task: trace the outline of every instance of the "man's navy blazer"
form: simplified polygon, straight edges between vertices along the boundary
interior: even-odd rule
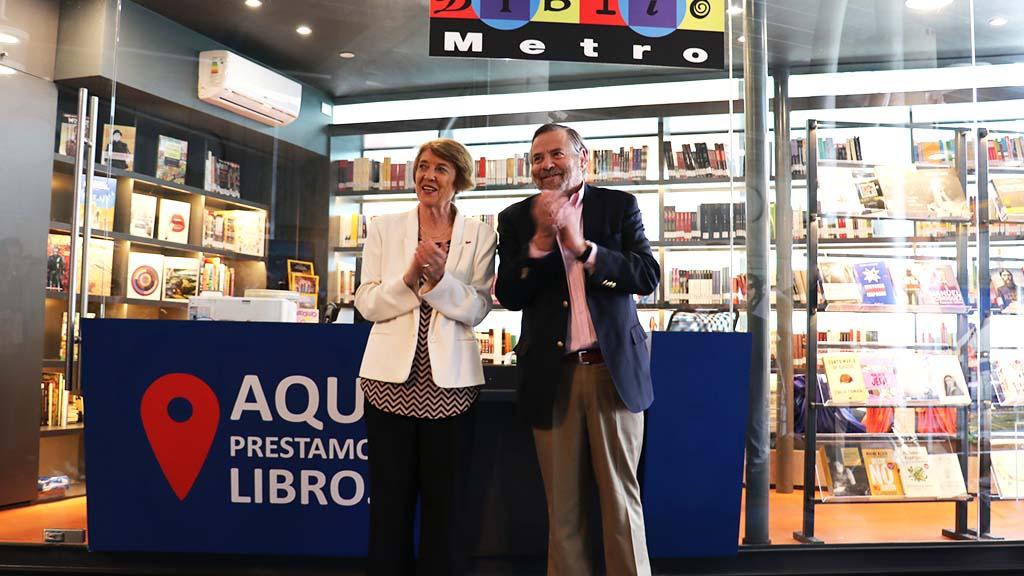
[[[645,236],[639,206],[633,194],[587,185],[584,193],[582,216],[584,237],[598,246],[594,271],[586,275],[587,303],[603,357],[619,395],[630,411],[639,412],[648,408],[653,399],[646,334],[638,320],[633,294],[647,295],[656,290],[660,277],[660,267]],[[498,216],[499,266],[496,284],[496,297],[509,310],[522,310],[522,331],[516,350],[517,356],[520,411],[534,427],[551,427],[553,402],[563,369],[569,313],[569,291],[562,257],[558,249],[539,259],[529,257],[529,244],[536,228],[531,213],[532,197],[508,207]]]

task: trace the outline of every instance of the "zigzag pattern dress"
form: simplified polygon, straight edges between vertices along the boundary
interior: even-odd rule
[[[452,388],[443,388],[436,385],[433,380],[427,343],[429,328],[433,313],[433,309],[424,299],[421,303],[416,347],[409,377],[405,383],[393,383],[367,379],[360,379],[364,394],[371,404],[379,410],[398,415],[429,419],[441,419],[461,414],[470,408],[479,395],[478,387]],[[451,242],[437,243],[447,253]]]

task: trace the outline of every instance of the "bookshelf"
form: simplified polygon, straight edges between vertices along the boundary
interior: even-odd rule
[[[807,339],[805,369],[803,526],[793,537],[803,543],[820,543],[814,532],[815,506],[829,504],[944,502],[954,503],[954,528],[941,530],[948,539],[969,539],[975,536],[968,526],[968,502],[974,499],[967,486],[970,445],[968,426],[970,411],[976,400],[970,396],[972,332],[969,321],[978,312],[972,301],[969,247],[971,238],[966,166],[967,130],[948,129],[942,141],[953,142],[953,163],[915,163],[918,154],[912,152],[904,164],[865,161],[859,135],[897,131],[913,132],[914,126],[889,126],[811,121],[806,126],[809,141],[806,228],[806,334],[818,336]],[[926,242],[922,248],[883,241],[857,238],[862,245],[856,252],[837,251],[836,240],[820,240],[823,222],[831,217],[902,223],[912,237],[922,222],[946,226],[951,234],[942,243]],[[820,342],[819,319],[837,316],[829,325],[844,324],[860,329],[866,316],[883,318],[895,333],[899,324],[913,326],[909,334],[891,342]],[[818,432],[819,422],[845,418],[843,410],[865,410],[865,416],[855,426],[847,420],[833,425],[835,432]],[[925,334],[939,325],[946,342],[921,341],[922,326]],[[830,153],[836,141],[854,144],[840,154]],[[975,248],[986,242],[984,230],[975,236]]]
[[[339,274],[355,272],[362,249],[361,243],[345,236],[346,230],[359,229],[363,223],[353,224],[353,218],[371,218],[377,215],[409,209],[415,204],[415,191],[409,185],[411,162],[420,143],[441,136],[451,137],[465,144],[477,163],[477,187],[460,193],[454,201],[467,216],[482,216],[494,226],[497,213],[506,207],[535,193],[525,156],[535,125],[516,124],[516,120],[493,116],[479,119],[487,128],[456,128],[446,131],[403,130],[404,123],[388,123],[360,133],[358,125],[333,127],[332,152],[336,185],[331,197],[331,272],[328,298],[350,304],[352,292],[342,294],[340,287],[343,283],[354,292],[355,283],[339,281]],[[638,197],[648,237],[663,269],[675,259],[688,260],[688,251],[709,249],[722,252],[713,267],[720,270],[722,258],[730,248],[742,250],[742,240],[720,238],[680,242],[665,238],[664,198],[680,197],[680,202],[722,201],[723,195],[733,192],[738,182],[727,167],[736,160],[729,158],[727,132],[672,134],[667,131],[668,117],[650,117],[625,120],[597,120],[572,123],[587,140],[591,153],[590,183],[631,192]],[[652,298],[639,302],[644,326],[664,327],[669,311],[676,308],[661,289]],[[518,315],[496,308],[502,321],[485,320],[486,329],[518,330]],[[668,157],[683,159],[686,146],[690,149],[692,168],[706,166],[705,174],[676,172]],[[697,143],[709,148],[707,160],[697,159]],[[733,300],[732,293],[719,294],[720,303],[727,304]],[[372,177],[375,170],[392,178]],[[712,157],[718,147],[712,176]],[[366,167],[373,162],[380,163],[376,169]]]
[[[1020,351],[1018,334],[1022,327],[1021,300],[1018,280],[1024,280],[1024,258],[1000,245],[993,232],[1024,223],[1018,189],[1024,174],[1024,137],[1021,133],[979,128],[977,132],[978,244],[978,289],[980,363],[979,376],[979,519],[977,533],[984,539],[1002,539],[993,531],[991,503],[1003,500],[1018,500],[1023,496],[1016,472],[1024,463],[1024,421],[1019,409],[1024,372],[1024,356]]]
[[[106,97],[100,100],[95,155],[84,159],[94,171],[91,223],[87,309],[76,311],[97,317],[166,320],[187,319],[188,297],[216,287],[241,296],[247,288],[266,288],[270,274],[272,221],[277,204],[270,190],[291,188],[291,168],[318,156],[285,144],[276,147],[273,139],[177,105],[156,105],[146,94],[119,91],[116,109]],[[75,163],[72,118],[77,112],[77,91],[61,85],[58,91],[53,147],[46,283],[43,287],[43,356],[41,360],[40,457],[39,476],[69,476],[69,488],[44,495],[45,499],[85,494],[85,472],[82,439],[85,422],[78,381],[68,375],[66,331],[71,263],[68,252],[75,237],[80,248],[82,230],[73,230]],[[148,295],[133,288],[133,260],[141,254],[150,259],[157,279]],[[187,144],[188,155],[178,172],[166,170],[165,136]],[[103,148],[112,136],[112,125],[123,133],[128,152],[110,159]],[[239,141],[226,140],[224,134],[243,139]]]

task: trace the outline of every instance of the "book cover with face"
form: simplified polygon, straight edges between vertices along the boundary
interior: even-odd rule
[[[950,355],[928,356],[927,364],[933,387],[938,389],[942,405],[963,405],[970,404],[971,400],[962,367],[957,357]]]
[[[832,496],[837,497],[866,496],[871,494],[867,473],[859,448],[855,446],[837,446],[825,451],[829,458],[829,474],[831,482],[830,488]]]

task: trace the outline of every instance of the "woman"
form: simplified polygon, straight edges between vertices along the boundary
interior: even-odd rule
[[[495,230],[481,221],[465,218],[451,202],[457,192],[474,187],[473,162],[466,148],[451,139],[437,139],[422,145],[414,163],[417,207],[409,212],[378,217],[370,223],[363,255],[362,283],[356,293],[355,306],[366,319],[374,322],[360,369],[360,384],[365,396],[365,415],[370,451],[370,574],[456,574],[462,571],[461,543],[457,533],[456,500],[461,492],[468,453],[472,408],[484,379],[479,347],[472,328],[490,312],[496,241]],[[418,494],[421,500],[420,556],[413,560],[413,526]]]

